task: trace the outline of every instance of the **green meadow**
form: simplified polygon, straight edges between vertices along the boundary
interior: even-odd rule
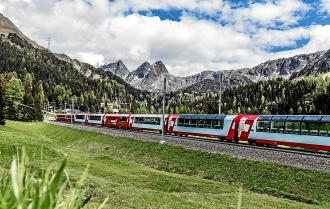
[[[8,121],[7,126],[0,126],[0,176],[9,170],[11,162],[18,150],[24,147],[30,159],[30,167],[36,170],[52,165],[54,169],[58,168],[63,160],[67,159],[66,171],[73,180],[79,180],[85,169],[89,165],[89,171],[82,187],[85,196],[92,195],[89,205],[90,208],[95,208],[108,198],[105,208],[244,208],[259,209],[276,208],[330,208],[330,173],[300,169],[287,166],[236,159],[225,155],[186,150],[182,148],[100,134],[42,123],[29,123]]]

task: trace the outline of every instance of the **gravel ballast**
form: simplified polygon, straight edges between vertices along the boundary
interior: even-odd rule
[[[293,166],[300,168],[330,172],[330,155],[325,154],[311,153],[278,149],[274,149],[266,147],[260,147],[229,143],[217,143],[206,141],[199,139],[194,139],[183,137],[178,137],[167,135],[165,143],[170,145],[183,147],[184,148],[193,150],[197,150],[205,152],[226,154],[236,158],[264,162],[279,163],[277,164]],[[161,143],[163,143],[162,138],[160,134],[119,129],[109,128],[98,126],[89,126],[77,124],[62,123],[54,121],[48,121],[48,124],[63,126],[110,135],[114,136],[132,138],[137,140]]]

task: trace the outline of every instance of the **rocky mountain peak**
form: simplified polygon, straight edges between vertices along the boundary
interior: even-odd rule
[[[169,73],[166,67],[162,61],[158,61],[154,63],[150,68],[150,72],[152,72],[156,75],[159,76],[163,74],[167,74]]]
[[[122,60],[118,60],[117,62],[113,63],[106,64],[101,66],[100,69],[101,69],[105,71],[109,71],[120,77],[125,78],[129,73],[129,71],[125,65]]]

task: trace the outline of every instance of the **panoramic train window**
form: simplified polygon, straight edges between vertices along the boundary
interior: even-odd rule
[[[160,125],[161,119],[158,117],[136,117],[135,119],[135,123],[144,124]]]
[[[212,120],[206,120],[206,124],[205,127],[208,128],[212,128]]]
[[[257,124],[257,132],[269,132],[270,122],[271,121],[258,121]]]
[[[300,134],[300,122],[295,122],[287,121],[285,124],[285,133],[292,134]]]
[[[213,123],[213,128],[216,129],[223,129],[223,125],[224,121],[222,120],[214,120]]]
[[[76,115],[76,119],[85,119],[85,115]]]
[[[94,120],[98,121],[101,120],[102,116],[93,115],[89,117],[89,120]]]
[[[314,122],[302,122],[301,125],[301,134],[304,135],[318,135],[318,123]]]
[[[196,127],[197,125],[197,120],[195,119],[191,119],[190,122],[190,126],[192,127]]]
[[[198,120],[198,127],[200,128],[204,128],[205,126],[205,121],[203,120]]]
[[[128,117],[120,117],[120,122],[126,122],[127,118]]]
[[[319,131],[320,129],[319,134],[321,136],[325,136],[330,137],[330,123],[320,123],[319,126]]]
[[[184,126],[184,119],[183,118],[179,118],[178,121],[177,125],[180,126]]]
[[[272,121],[271,124],[271,130],[269,130],[273,133],[283,133],[284,131],[285,126],[285,122],[283,121]]]
[[[189,127],[190,125],[190,120],[188,119],[184,119],[184,126]]]

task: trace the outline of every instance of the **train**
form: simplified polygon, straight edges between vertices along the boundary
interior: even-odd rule
[[[108,127],[114,128],[129,129],[140,131],[154,131],[161,132],[164,125],[164,132],[169,135],[205,137],[223,141],[236,142],[240,142],[244,141],[253,144],[269,146],[274,146],[281,145],[315,150],[330,151],[330,115],[244,115],[246,114],[230,115],[202,114],[164,114],[164,121],[161,114],[83,114],[65,115],[61,114],[56,116],[56,120],[62,122],[70,122]]]

